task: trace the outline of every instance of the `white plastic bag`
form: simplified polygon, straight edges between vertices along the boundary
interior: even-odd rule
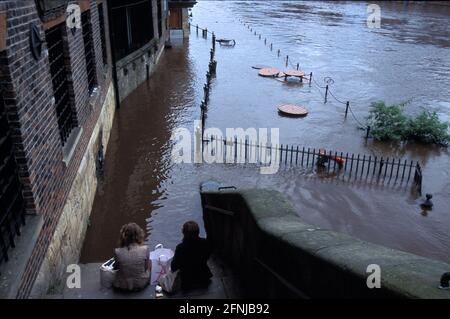
[[[178,276],[179,270],[172,272],[170,269],[169,272],[159,278],[159,284],[162,288],[162,289],[168,293],[172,293],[177,290],[178,290],[180,281]]]
[[[169,273],[170,269],[170,265],[172,260],[174,256],[174,252],[170,249],[164,248],[162,244],[155,245],[155,250],[150,253],[150,260],[152,265],[151,272],[151,285],[156,285],[161,277]]]
[[[114,257],[103,264],[101,265],[100,270],[100,282],[102,287],[107,288],[111,288],[116,277],[117,271],[119,270],[115,270],[114,267],[115,262]]]

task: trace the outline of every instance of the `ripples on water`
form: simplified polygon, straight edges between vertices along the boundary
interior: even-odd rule
[[[376,30],[366,28],[366,4],[361,2],[303,2],[264,1],[259,2],[201,1],[193,8],[193,22],[216,32],[218,38],[235,38],[238,44],[234,49],[216,48],[216,58],[218,62],[217,77],[214,81],[206,126],[219,128],[236,127],[280,127],[281,143],[374,155],[385,155],[418,160],[424,165],[424,191],[434,193],[435,208],[426,215],[419,207],[420,200],[406,190],[399,191],[371,185],[319,178],[298,168],[287,168],[272,176],[260,175],[256,168],[228,165],[175,165],[170,162],[171,145],[170,135],[177,126],[187,127],[193,132],[193,121],[200,117],[199,106],[203,93],[202,87],[209,57],[210,38],[206,41],[192,32],[190,40],[183,47],[175,46],[164,54],[156,74],[126,100],[116,118],[106,160],[105,180],[96,198],[92,219],[81,261],[97,261],[110,257],[121,224],[134,220],[147,227],[150,244],[161,242],[172,247],[181,239],[180,227],[188,218],[202,222],[198,187],[202,181],[214,180],[239,187],[268,187],[282,191],[292,202],[302,219],[317,226],[345,232],[365,240],[449,262],[450,180],[449,150],[415,144],[403,146],[363,140],[363,134],[351,118],[344,120],[344,106],[331,99],[323,105],[323,93],[307,86],[301,88],[258,77],[251,65],[262,64],[284,68],[283,56],[288,55],[321,84],[324,77],[330,76],[335,80],[331,91],[343,100],[350,100],[357,117],[363,121],[371,102],[382,99],[390,103],[413,99],[407,111],[415,114],[422,107],[437,111],[442,119],[450,119],[449,7],[419,4],[382,3],[382,29]],[[275,107],[282,103],[304,103],[310,110],[308,117],[301,119],[279,117]],[[240,23],[239,19],[249,22],[263,38],[259,40]],[[264,43],[264,37],[275,46],[272,53]],[[281,49],[282,59],[276,56],[276,49]]]

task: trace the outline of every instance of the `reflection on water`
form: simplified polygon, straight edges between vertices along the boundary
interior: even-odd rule
[[[323,104],[323,95],[315,87],[290,85],[258,76],[252,65],[260,64],[283,68],[286,54],[306,72],[312,71],[319,84],[327,75],[333,78],[332,92],[345,101],[349,99],[358,119],[363,120],[371,102],[382,99],[389,103],[413,99],[406,111],[414,113],[423,108],[437,111],[442,119],[450,119],[450,63],[449,6],[381,2],[383,28],[376,30],[366,28],[366,4],[361,2],[231,2],[201,1],[193,8],[193,23],[215,31],[219,38],[235,38],[238,44],[233,49],[216,47],[217,77],[214,81],[208,111],[207,126],[221,128],[233,127],[280,128],[281,143],[381,156],[399,157],[420,161],[424,169],[424,192],[433,193],[434,210],[424,213],[420,207],[421,200],[407,190],[399,190],[357,182],[349,183],[308,174],[299,168],[285,168],[275,175],[260,175],[257,168],[229,165],[183,164],[175,165],[170,162],[171,143],[169,137],[176,127],[183,126],[193,131],[193,121],[199,118],[204,79],[209,57],[210,39],[204,40],[193,32],[189,41],[166,51],[155,75],[128,98],[117,113],[106,158],[105,179],[98,191],[81,261],[100,261],[110,257],[121,225],[133,220],[147,228],[151,245],[160,242],[173,247],[181,237],[180,226],[188,219],[202,221],[198,187],[202,181],[213,180],[239,187],[269,187],[280,191],[290,199],[303,220],[317,226],[347,233],[368,241],[450,262],[448,229],[450,225],[450,170],[448,149],[414,144],[403,145],[365,141],[353,118],[344,119],[345,107],[330,98],[327,104]],[[306,118],[296,119],[279,116],[276,107],[283,103],[298,103],[307,106],[310,112]],[[263,37],[261,41],[239,23],[239,19],[246,21]],[[272,53],[264,43],[264,37],[275,46]],[[281,49],[282,57],[277,58],[276,49]]]

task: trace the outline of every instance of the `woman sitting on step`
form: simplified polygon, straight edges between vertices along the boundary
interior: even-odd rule
[[[119,244],[120,248],[116,248],[114,256],[116,262],[115,267],[118,271],[113,286],[118,289],[128,291],[138,291],[144,289],[150,283],[151,269],[151,264],[149,260],[150,251],[149,247],[143,244],[145,234],[141,227],[134,223],[130,223],[125,225],[121,228]]]

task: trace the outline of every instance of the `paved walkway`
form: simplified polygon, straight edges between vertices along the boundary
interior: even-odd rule
[[[47,296],[50,298],[75,299],[155,299],[155,286],[150,286],[141,292],[133,293],[127,293],[116,291],[112,289],[108,289],[102,288],[100,284],[99,269],[101,264],[97,263],[81,264],[81,272],[82,276],[80,289],[65,289],[62,295]],[[171,298],[180,299],[233,299],[242,297],[235,278],[226,266],[216,258],[212,257],[208,263],[213,273],[212,284],[206,289],[193,290],[185,294],[180,293],[169,296],[165,293],[163,299]]]

